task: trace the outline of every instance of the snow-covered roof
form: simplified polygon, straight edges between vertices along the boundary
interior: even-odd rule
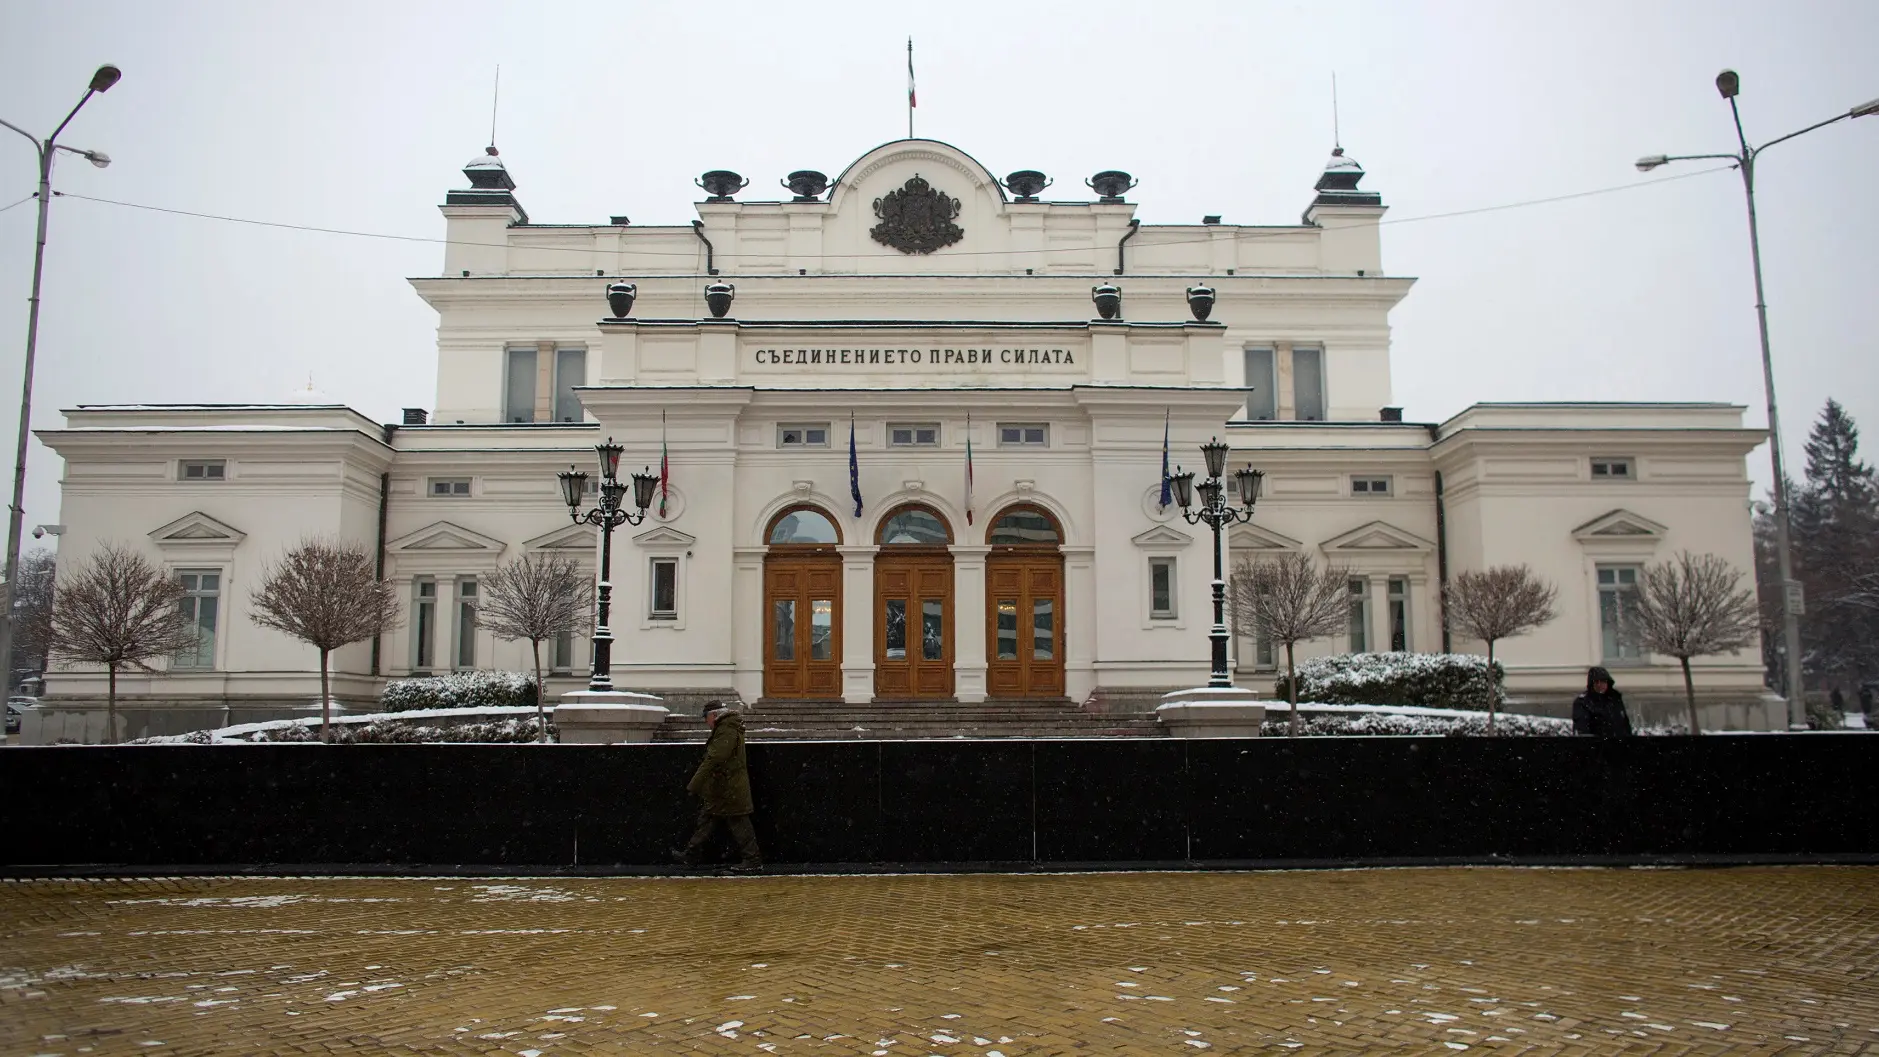
[[[1331,158],[1325,166],[1325,171],[1352,171],[1363,172],[1362,166],[1353,158],[1344,154],[1342,147],[1334,148]]]
[[[474,158],[463,167],[467,170],[472,169],[507,169],[493,147],[486,148],[485,153]]]

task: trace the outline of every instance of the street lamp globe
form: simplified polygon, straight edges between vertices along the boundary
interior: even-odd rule
[[[564,502],[572,510],[578,510],[586,490],[587,474],[570,467],[571,470],[557,474]]]
[[[105,153],[101,151],[86,151],[83,156],[92,164],[99,169],[108,167],[111,163],[110,157]]]
[[[1205,459],[1208,476],[1218,478],[1224,475],[1227,456],[1229,451],[1228,445],[1214,438],[1208,443],[1201,446]]]
[[[1734,70],[1725,69],[1718,74],[1715,82],[1720,95],[1727,100],[1738,96],[1740,87],[1739,76]]]
[[[1254,506],[1260,495],[1263,481],[1263,472],[1245,467],[1235,472],[1242,504],[1250,508]]]
[[[1669,162],[1668,156],[1660,154],[1640,157],[1635,164],[1639,172],[1648,172]]]
[[[658,476],[651,473],[649,467],[645,467],[642,471],[632,475],[636,507],[644,512],[650,505],[660,480]]]
[[[1194,473],[1190,471],[1180,472],[1177,466],[1177,473],[1171,475],[1171,481],[1176,502],[1184,511],[1192,505]]]
[[[99,66],[89,84],[90,91],[101,93],[107,91],[121,79],[121,71],[114,65],[107,64]]]
[[[599,463],[602,479],[611,481],[618,479],[618,465],[623,452],[623,446],[615,442],[610,436],[605,443],[597,445],[595,449],[599,457]]]

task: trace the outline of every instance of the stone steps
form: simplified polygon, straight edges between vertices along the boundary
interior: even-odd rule
[[[935,740],[985,738],[1164,737],[1165,733],[1152,713],[1089,713],[1067,699],[1030,699],[963,704],[931,699],[905,702],[874,701],[859,705],[837,701],[761,700],[745,710],[744,719],[747,737],[753,741],[782,740]],[[703,742],[710,732],[700,716],[672,715],[658,733],[656,741]]]

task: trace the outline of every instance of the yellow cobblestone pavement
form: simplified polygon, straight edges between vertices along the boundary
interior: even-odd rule
[[[1286,1053],[1879,1053],[1879,868],[1824,867],[1689,870],[1473,869],[1188,873],[637,878],[199,878],[0,882],[0,1052],[7,1054],[519,1054],[529,1057],[615,1053],[947,1055]]]

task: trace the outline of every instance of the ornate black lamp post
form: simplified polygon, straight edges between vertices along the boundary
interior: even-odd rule
[[[1192,471],[1178,472],[1171,477],[1173,489],[1184,519],[1190,524],[1206,523],[1213,531],[1214,578],[1212,586],[1214,621],[1210,634],[1212,650],[1212,669],[1208,685],[1212,688],[1232,687],[1227,667],[1227,630],[1225,622],[1225,591],[1222,527],[1250,521],[1262,486],[1263,472],[1246,467],[1234,472],[1241,508],[1231,507],[1223,478],[1229,447],[1215,439],[1202,446],[1209,477],[1197,486],[1201,496],[1200,510],[1189,511],[1196,488]]]
[[[593,661],[589,692],[609,692],[613,690],[610,665],[613,636],[610,629],[610,542],[613,529],[623,524],[639,525],[644,520],[660,479],[648,470],[631,474],[636,512],[625,509],[622,504],[628,486],[616,476],[623,448],[610,438],[597,447],[601,476],[598,505],[585,512],[580,510],[589,474],[573,469],[557,474],[573,522],[597,525],[603,534],[598,584],[598,609],[593,641]]]

